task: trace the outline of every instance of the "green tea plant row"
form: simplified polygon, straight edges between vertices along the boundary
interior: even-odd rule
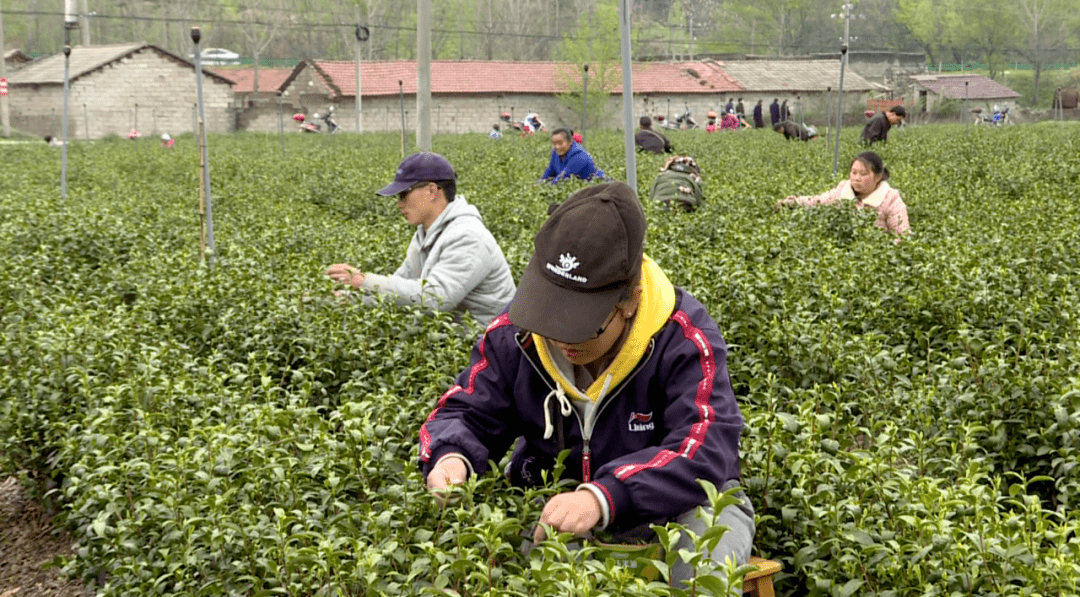
[[[216,250],[213,269],[198,263],[197,153],[189,137],[171,151],[119,140],[70,147],[68,200],[58,197],[59,153],[47,147],[4,146],[0,194],[0,472],[20,475],[37,497],[53,504],[77,540],[76,555],[56,563],[103,595],[678,595],[691,593],[636,577],[631,569],[560,537],[527,555],[518,549],[555,484],[528,492],[510,488],[497,473],[475,481],[450,508],[435,506],[416,467],[416,434],[434,402],[464,365],[478,330],[437,315],[387,305],[340,304],[321,268],[342,260],[376,272],[396,268],[411,233],[391,201],[374,195],[401,159],[395,136],[287,137],[284,155],[274,135],[211,138]],[[832,154],[823,141],[791,144],[769,130],[727,135],[675,131],[673,143],[703,166],[707,201],[693,214],[664,212],[648,204],[647,253],[709,308],[730,345],[730,371],[748,423],[742,442],[743,482],[757,510],[756,553],[783,563],[776,590],[783,595],[1076,595],[1079,591],[1080,291],[1078,129],[1040,125],[971,131],[948,125],[895,130],[881,152],[909,207],[913,235],[897,245],[871,225],[872,218],[846,208],[774,209],[777,199],[833,187]],[[436,136],[435,147],[459,168],[459,190],[478,206],[518,275],[548,206],[586,184],[534,185],[551,151],[545,139]],[[589,148],[603,169],[622,180],[622,138],[600,131],[589,135]],[[638,155],[638,187],[644,194],[664,157]],[[840,177],[859,147],[851,129],[842,139]],[[722,594],[727,588],[701,580],[693,594]],[[702,576],[719,563],[699,562]]]

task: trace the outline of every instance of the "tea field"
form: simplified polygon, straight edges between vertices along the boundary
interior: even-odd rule
[[[437,507],[417,470],[416,432],[436,400],[466,363],[477,328],[390,304],[339,304],[321,269],[342,260],[381,273],[397,268],[411,232],[392,202],[373,193],[391,178],[400,155],[396,136],[291,136],[282,148],[276,136],[242,135],[210,138],[216,246],[213,268],[198,261],[197,152],[191,137],[181,137],[174,151],[119,139],[70,147],[68,198],[59,198],[60,153],[41,144],[0,146],[0,474],[17,474],[37,498],[55,504],[77,543],[74,556],[55,563],[101,595],[690,595],[657,582],[649,584],[610,558],[568,549],[563,536],[526,555],[518,549],[555,485],[528,492],[511,489],[497,473],[475,480],[451,507]],[[880,152],[908,206],[913,234],[898,244],[872,226],[872,217],[842,208],[774,209],[784,195],[821,193],[836,183],[826,142],[788,142],[770,131],[722,134],[675,132],[672,143],[703,166],[707,201],[697,213],[669,213],[648,206],[647,253],[711,310],[731,348],[730,369],[747,423],[742,442],[743,482],[757,510],[756,554],[782,562],[777,594],[819,596],[1078,595],[1080,585],[1080,127],[1038,125],[966,130],[961,124],[896,129]],[[534,186],[551,152],[547,140],[437,135],[433,145],[459,168],[459,190],[478,206],[519,276],[548,205],[587,183]],[[608,174],[623,179],[621,136],[589,132],[587,146]],[[639,155],[638,187],[646,192],[663,157]],[[860,149],[853,128],[843,132],[840,171]],[[692,594],[718,594],[725,587],[702,580]]]

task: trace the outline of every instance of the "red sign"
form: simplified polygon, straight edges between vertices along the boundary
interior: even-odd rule
[[[4,96],[8,95],[7,82],[5,78],[0,78],[0,96]]]
[[[872,98],[867,100],[867,106],[868,110],[881,111],[885,111],[892,107],[904,104],[901,100],[874,99]]]

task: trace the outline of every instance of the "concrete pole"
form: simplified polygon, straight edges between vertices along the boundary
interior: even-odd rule
[[[965,93],[964,106],[963,110],[961,114],[961,119],[964,120],[966,119],[967,124],[966,129],[966,135],[970,133],[971,118],[965,118],[965,114],[969,114],[968,106],[968,102],[969,96],[968,89],[969,81],[965,81]]]
[[[399,105],[401,116],[401,155],[403,159],[405,157],[406,137],[406,127],[404,106],[403,97],[403,81],[399,79]]]
[[[65,57],[64,62],[64,97],[63,110],[62,133],[62,161],[61,184],[61,195],[62,199],[66,199],[66,193],[68,134],[68,103],[70,90],[69,75],[69,59],[71,51],[70,43],[70,29],[65,29],[65,43],[63,51]]]
[[[88,140],[90,139],[89,122],[88,117],[88,113],[87,104],[85,103],[83,104],[84,112],[84,119],[85,139]]]
[[[0,126],[2,126],[2,133],[5,138],[10,137],[10,118],[8,101],[6,88],[4,92],[0,97]],[[4,53],[5,47],[4,37],[3,14],[2,5],[0,5],[0,54]],[[0,57],[0,80],[6,84],[6,61]]]
[[[417,145],[421,151],[432,151],[431,128],[431,33],[433,17],[432,0],[417,0],[418,17],[417,84]]]
[[[844,36],[842,40],[841,50],[841,69],[838,89],[837,108],[837,117],[836,136],[834,154],[833,175],[836,176],[838,169],[838,161],[839,147],[842,128],[843,82],[847,58],[848,45],[850,37],[850,25],[852,4],[846,2],[842,7],[845,11],[842,17],[844,20]]]
[[[841,67],[838,92],[837,105],[837,120],[834,155],[833,175],[836,176],[838,168],[838,161],[839,147],[842,128],[843,81],[847,55],[847,44],[841,46]]]
[[[81,23],[82,31],[82,39],[83,45],[87,47],[91,45],[89,19],[89,14],[87,0],[82,0],[81,4],[82,8],[82,25]]]
[[[581,132],[582,140],[584,144],[584,140],[587,122],[588,76],[589,65],[586,62],[583,67],[584,68],[583,79],[583,108]]]
[[[190,35],[194,43],[194,60],[196,69],[197,85],[197,100],[199,112],[199,121],[201,125],[196,133],[200,135],[202,167],[202,177],[205,194],[205,205],[207,248],[207,265],[212,267],[215,248],[213,228],[212,207],[210,177],[210,166],[208,154],[206,127],[205,106],[203,101],[201,55],[200,47],[201,31],[199,27],[192,27]]]
[[[284,135],[283,115],[282,96],[280,88],[277,92],[277,99],[279,115],[279,136],[282,152],[283,159],[286,158]]]
[[[831,86],[827,86],[826,107],[826,114],[827,118],[826,127],[826,150],[831,144],[832,123],[831,118]]]
[[[636,194],[638,192],[636,170],[636,155],[634,139],[633,112],[633,94],[631,50],[630,0],[620,0],[621,43],[622,57],[623,91],[622,95],[624,126],[626,182]]]
[[[355,68],[356,86],[355,96],[356,118],[356,130],[359,134],[363,130],[362,121],[362,96],[361,73],[362,49],[361,42],[366,41],[369,37],[370,33],[367,27],[364,27],[359,24],[359,6],[355,6],[355,14],[356,24],[355,33],[356,40],[355,53],[355,58],[356,64]]]

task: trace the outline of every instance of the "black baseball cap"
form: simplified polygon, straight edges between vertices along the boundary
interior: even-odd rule
[[[376,193],[383,196],[394,196],[410,188],[418,182],[441,181],[456,180],[456,172],[445,157],[439,154],[431,152],[424,152],[409,155],[398,166],[394,181]]]
[[[642,207],[633,190],[623,182],[612,182],[582,189],[554,208],[534,240],[535,251],[522,276],[509,311],[510,320],[515,326],[561,342],[580,343],[592,337],[611,311],[632,279],[636,278],[641,269],[646,222]]]

